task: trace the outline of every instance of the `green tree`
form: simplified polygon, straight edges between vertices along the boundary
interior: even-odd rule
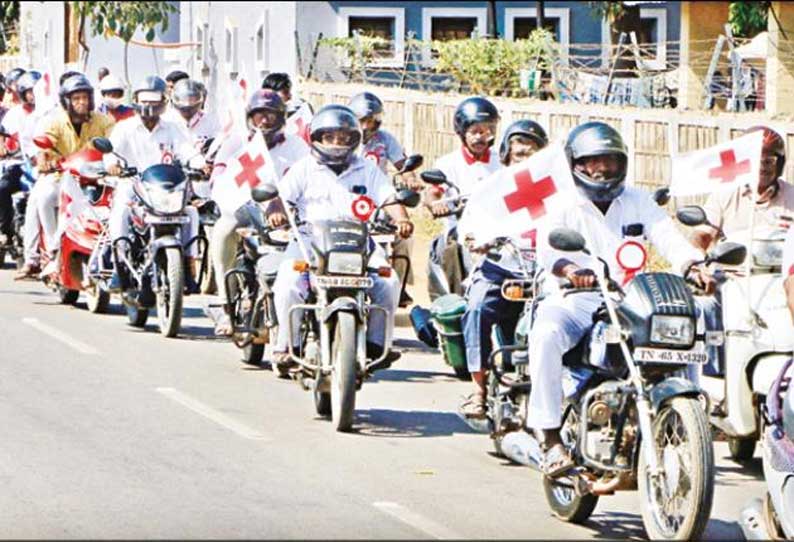
[[[751,38],[767,29],[768,16],[771,2],[767,1],[744,1],[742,2],[731,2],[729,5],[729,23],[734,36],[739,37]]]
[[[84,64],[87,64],[88,48],[83,39],[86,24],[90,27],[93,36],[102,35],[106,37],[117,36],[124,42],[124,74],[129,86],[128,53],[129,44],[135,34],[140,30],[144,31],[146,41],[151,42],[154,38],[158,25],[163,32],[168,29],[168,15],[179,10],[172,3],[165,1],[148,1],[138,2],[116,1],[109,2],[91,1],[74,1],[70,3],[77,12],[79,19],[79,29],[81,44],[85,52]]]
[[[0,1],[0,25],[2,25],[2,32],[0,32],[0,54],[14,53],[18,51],[18,31],[10,32],[11,29],[18,29],[19,19],[19,1]]]

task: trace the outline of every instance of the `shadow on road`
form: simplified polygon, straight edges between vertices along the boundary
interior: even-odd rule
[[[476,432],[467,426],[455,413],[447,412],[419,411],[404,411],[384,409],[356,410],[356,433],[364,436],[414,438],[448,436],[456,434],[476,434]]]
[[[389,369],[376,372],[368,382],[373,383],[382,381],[387,382],[400,382],[423,383],[443,382],[446,381],[455,382],[459,381],[453,374],[434,371],[424,371],[396,369]]]
[[[644,528],[641,515],[607,510],[608,499],[602,499],[599,503],[599,507],[605,510],[596,513],[586,522],[582,526],[592,531],[592,538],[598,540],[648,540]],[[712,519],[710,519],[702,539],[706,540],[743,540],[744,536],[738,523]]]
[[[414,339],[394,338],[393,344],[396,349],[404,354],[409,353],[416,353],[431,354],[438,353],[438,351],[429,347],[420,341]]]
[[[716,468],[716,481],[718,485],[729,486],[738,486],[744,482],[754,480],[763,481],[764,479],[762,459],[757,457],[743,464],[734,463],[732,462],[726,465],[718,465]],[[725,480],[729,475],[732,479]]]

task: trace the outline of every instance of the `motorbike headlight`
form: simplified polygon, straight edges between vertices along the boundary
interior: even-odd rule
[[[668,316],[656,315],[651,317],[651,333],[650,338],[652,343],[686,346],[691,345],[694,341],[695,328],[693,319],[685,316]]]
[[[169,214],[179,213],[183,208],[185,194],[184,189],[170,191],[149,187],[147,191],[149,202],[153,210],[158,213]]]
[[[327,272],[333,274],[360,275],[364,272],[362,255],[358,253],[340,252],[330,252],[328,256],[327,267]]]

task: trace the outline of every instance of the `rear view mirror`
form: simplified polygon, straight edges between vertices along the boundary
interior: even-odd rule
[[[745,261],[747,254],[747,250],[745,246],[739,243],[725,242],[726,243],[721,243],[714,248],[712,252],[708,255],[708,259],[713,262],[731,266],[741,265]]]
[[[415,154],[408,157],[405,161],[402,168],[401,167],[400,173],[404,173],[414,171],[423,164],[423,156],[419,154]]]
[[[47,150],[52,150],[54,147],[54,142],[48,137],[43,135],[41,136],[37,136],[33,138],[33,142],[38,149]]]
[[[103,154],[107,154],[113,152],[113,146],[110,140],[106,138],[102,137],[94,137],[91,141],[94,148]]]
[[[566,228],[558,228],[549,233],[549,243],[551,247],[557,250],[568,252],[579,252],[584,250],[586,245],[584,237],[579,233],[573,230]]]
[[[708,221],[704,210],[698,206],[685,206],[678,210],[676,217],[684,225],[692,227],[707,224]]]
[[[251,196],[252,200],[256,202],[261,203],[269,201],[278,197],[278,191],[276,187],[271,185],[264,185],[260,187],[256,187],[251,190]]]
[[[397,203],[401,204],[409,208],[413,208],[417,207],[420,202],[421,198],[420,194],[412,190],[404,189],[397,192],[395,199]]]
[[[420,175],[421,179],[426,183],[436,186],[448,184],[448,181],[445,174],[440,170],[434,169],[424,171]]]
[[[661,207],[667,205],[670,200],[670,189],[666,186],[655,191],[653,198],[657,205]]]

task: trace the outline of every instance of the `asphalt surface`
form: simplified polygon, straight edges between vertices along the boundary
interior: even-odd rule
[[[77,307],[60,306],[55,295],[37,282],[14,283],[9,267],[0,273],[0,326],[5,338],[0,349],[0,421],[5,433],[0,449],[0,536],[6,538],[502,538],[571,539],[644,538],[636,491],[603,498],[587,525],[568,525],[549,515],[539,474],[494,456],[490,439],[471,430],[455,413],[461,396],[470,392],[470,384],[457,380],[438,355],[420,347],[406,327],[397,330],[404,358],[366,383],[358,395],[355,432],[340,435],[315,414],[311,395],[294,382],[276,379],[272,372],[240,364],[237,350],[230,342],[213,337],[212,322],[202,314],[202,297],[189,297],[181,335],[167,340],[157,333],[152,317],[145,331],[130,328],[115,299],[110,316],[89,314],[82,299]],[[706,538],[732,540],[742,538],[736,521],[747,500],[764,493],[760,459],[742,467],[728,460],[726,444],[717,442],[718,474],[714,505]]]

